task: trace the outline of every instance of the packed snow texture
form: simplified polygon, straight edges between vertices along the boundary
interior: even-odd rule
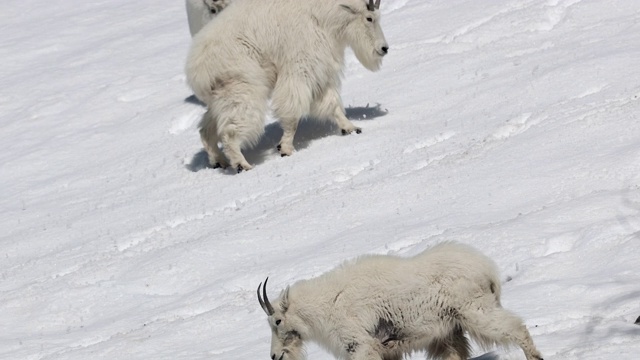
[[[495,260],[503,274],[503,305],[523,318],[545,359],[632,360],[640,354],[640,326],[634,325],[640,306],[640,2],[625,0],[597,1],[579,0],[382,0],[383,27],[391,48],[380,73],[369,73],[349,54],[342,91],[348,115],[364,134],[344,136],[327,123],[305,120],[298,129],[293,157],[280,158],[275,148],[282,131],[270,118],[262,142],[245,153],[255,169],[240,174],[207,168],[196,126],[204,110],[185,85],[184,63],[190,40],[183,1],[64,1],[46,5],[34,0],[0,1],[0,145],[0,359],[141,359],[268,359],[270,332],[254,291],[268,274],[272,296],[291,282],[319,275],[347,259],[370,253],[409,256],[441,241],[454,240],[475,246]],[[525,359],[520,349],[491,349],[474,348],[477,359]],[[317,346],[308,347],[309,360],[327,360],[333,358]]]

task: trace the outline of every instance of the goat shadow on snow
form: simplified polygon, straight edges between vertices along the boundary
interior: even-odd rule
[[[206,107],[206,104],[205,104],[201,101],[193,94],[184,99],[184,102],[190,104],[199,105],[205,107]]]
[[[490,352],[470,359],[468,360],[500,360],[499,356],[495,353],[494,352]]]
[[[243,153],[248,162],[254,165],[258,165],[264,163],[269,157],[278,156],[276,148],[282,136],[283,132],[280,126],[276,121],[265,125],[265,132],[259,142],[255,147],[243,150]],[[339,135],[339,128],[334,123],[327,121],[319,121],[312,119],[303,119],[298,126],[294,140],[294,147],[299,151],[308,147],[312,141],[321,138],[331,135]],[[362,107],[349,107],[345,108],[347,118],[351,120],[370,120],[387,115],[389,110],[383,108],[379,103],[374,106],[367,105]],[[192,172],[196,172],[205,169],[211,168],[208,162],[208,156],[205,150],[201,149],[200,151],[194,154],[190,162],[184,166]],[[184,100],[187,102],[197,104],[203,104],[194,96],[190,96]],[[226,174],[233,174],[235,171],[230,170],[222,172]],[[354,134],[349,136],[358,136]],[[366,133],[366,129],[362,132]]]

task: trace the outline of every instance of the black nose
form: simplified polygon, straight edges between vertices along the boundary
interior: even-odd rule
[[[384,52],[383,53],[387,54],[388,53],[388,49],[390,49],[386,46],[384,47],[383,47],[380,49]]]

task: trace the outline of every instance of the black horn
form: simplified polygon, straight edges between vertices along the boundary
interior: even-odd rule
[[[374,4],[374,2],[373,0],[369,0],[369,4],[368,2],[367,7],[368,10],[373,12],[374,11],[380,7],[380,0],[376,0]]]
[[[259,302],[262,308],[268,316],[269,316],[273,315],[275,311],[269,300],[267,296],[266,288],[268,279],[268,277],[267,276],[264,283],[264,287],[261,282],[257,290],[257,294]],[[262,297],[261,298],[260,290],[261,286],[263,291]]]

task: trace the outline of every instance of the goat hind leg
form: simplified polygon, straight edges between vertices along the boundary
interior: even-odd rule
[[[223,150],[225,154],[229,159],[232,166],[239,172],[252,169],[252,167],[247,161],[241,151],[242,141],[236,132],[233,125],[225,128],[221,133],[221,141],[223,146]]]
[[[465,337],[464,332],[461,326],[455,325],[450,334],[443,338],[434,339],[427,347],[427,353],[429,358],[448,360],[465,360],[470,358],[471,350],[468,339]]]
[[[226,168],[228,164],[224,155],[218,146],[218,139],[216,119],[212,116],[210,111],[207,110],[200,123],[200,130],[199,130],[201,141],[205,150],[207,153],[210,166],[214,168]]]
[[[222,150],[231,164],[238,172],[253,168],[247,161],[241,151],[244,146],[252,146],[258,143],[260,138],[264,132],[264,120],[267,107],[267,91],[261,86],[237,80],[231,81],[219,90],[218,96],[212,100],[212,106],[217,115],[217,133],[222,145]]]
[[[463,315],[469,326],[468,327],[472,336],[484,343],[490,343],[492,342],[504,345],[517,344],[524,352],[527,360],[543,360],[542,356],[536,348],[530,335],[525,325],[519,317],[502,308],[496,308],[494,309],[464,314]]]
[[[468,340],[464,334],[464,330],[460,326],[456,326],[453,331],[447,342],[449,346],[449,353],[445,360],[465,360],[470,358],[471,352],[471,348]]]

